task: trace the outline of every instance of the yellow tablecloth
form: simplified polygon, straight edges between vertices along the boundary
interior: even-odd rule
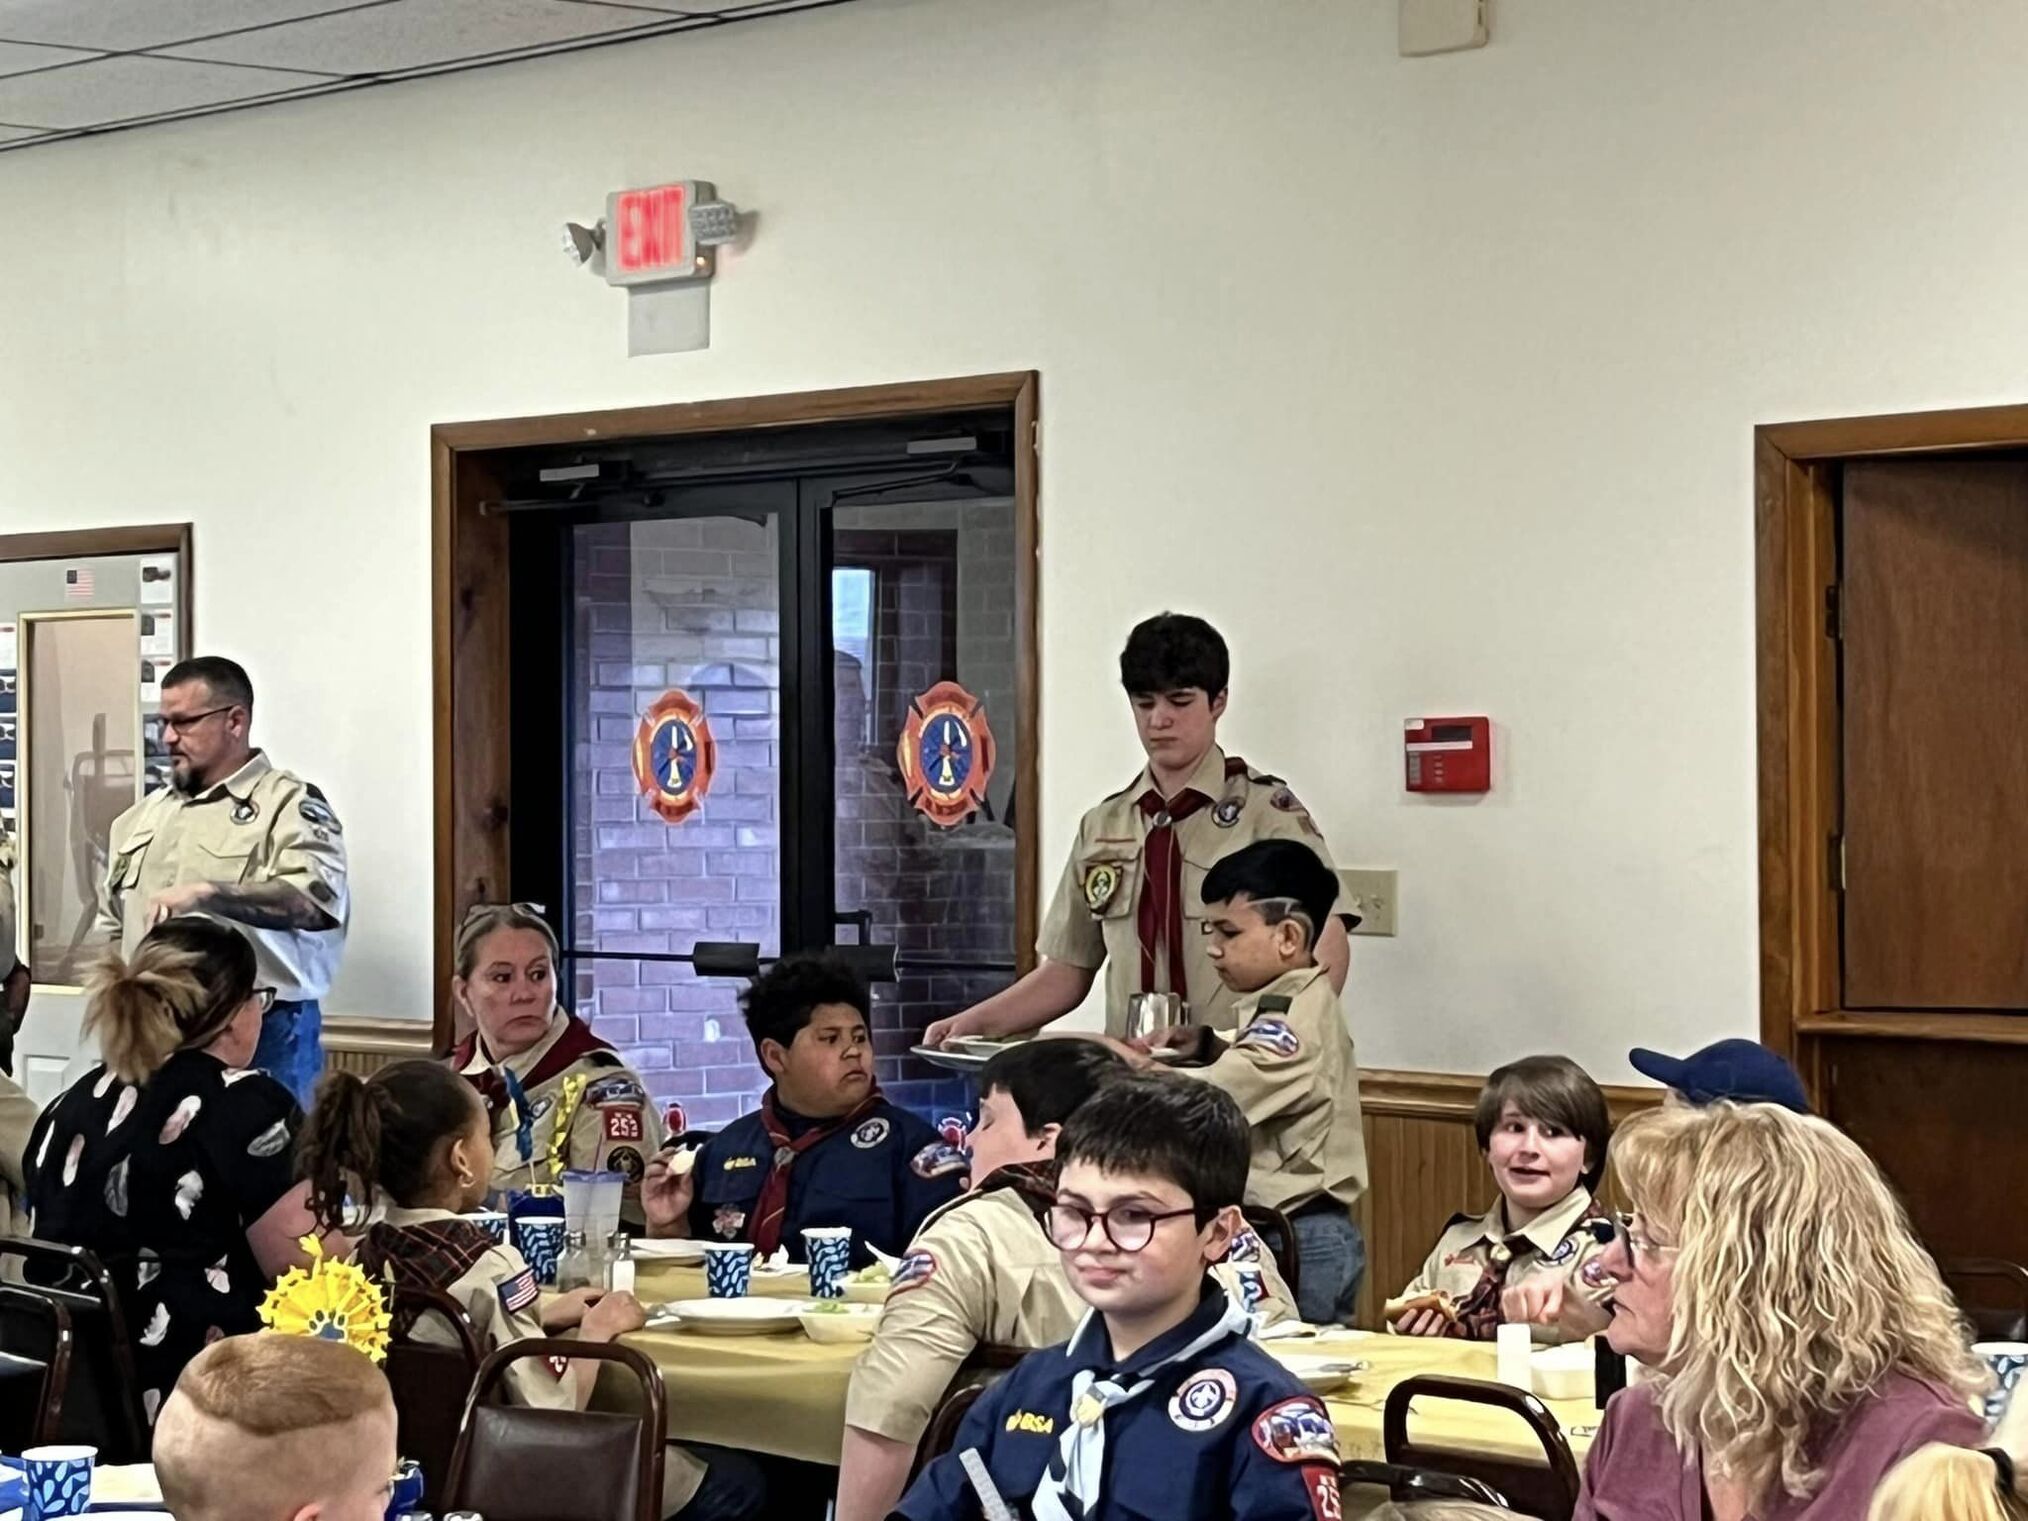
[[[673,1439],[715,1443],[826,1464],[840,1461],[847,1385],[862,1344],[820,1347],[799,1331],[757,1336],[717,1336],[688,1331],[643,1330],[623,1339],[652,1358],[663,1373],[668,1399],[668,1432]],[[1345,1460],[1383,1458],[1383,1411],[1388,1390],[1412,1374],[1431,1373],[1492,1380],[1496,1356],[1490,1344],[1345,1332],[1314,1338],[1272,1340],[1263,1345],[1272,1353],[1364,1360],[1372,1366],[1352,1383],[1325,1398]],[[1517,1417],[1448,1402],[1418,1409],[1412,1428],[1420,1441],[1518,1457],[1536,1456],[1541,1448]],[[640,1277],[641,1296],[651,1302],[702,1296],[702,1270],[660,1266]],[[1600,1415],[1590,1400],[1549,1402],[1581,1464]],[[622,1383],[601,1382],[599,1404],[623,1409]]]
[[[1383,1459],[1383,1412],[1388,1391],[1405,1379],[1416,1374],[1439,1374],[1493,1381],[1497,1358],[1492,1344],[1350,1332],[1264,1344],[1270,1351],[1367,1361],[1371,1368],[1325,1399],[1346,1461]],[[1448,1402],[1417,1406],[1410,1428],[1419,1441],[1509,1456],[1539,1456],[1541,1446],[1520,1419],[1497,1411]],[[1556,1417],[1581,1465],[1601,1414],[1589,1400],[1545,1402]]]

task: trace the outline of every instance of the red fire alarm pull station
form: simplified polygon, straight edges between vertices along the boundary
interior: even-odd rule
[[[1483,793],[1491,790],[1491,724],[1485,716],[1409,719],[1405,727],[1406,788],[1415,793]]]

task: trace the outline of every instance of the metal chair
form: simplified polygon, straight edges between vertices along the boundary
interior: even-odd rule
[[[55,1442],[96,1446],[101,1463],[125,1464],[148,1461],[150,1449],[149,1422],[142,1408],[131,1337],[116,1286],[106,1268],[86,1249],[23,1237],[0,1237],[0,1270],[10,1258],[20,1263],[23,1285],[66,1308],[73,1336],[68,1381],[52,1437]]]
[[[74,1341],[68,1307],[57,1299],[30,1288],[0,1284],[0,1380],[0,1450],[15,1452],[54,1441],[68,1384]]]
[[[1474,1479],[1508,1497],[1508,1508],[1543,1521],[1569,1521],[1581,1490],[1577,1462],[1554,1415],[1534,1395],[1502,1384],[1440,1375],[1419,1375],[1404,1380],[1389,1391],[1383,1413],[1384,1452],[1389,1463]],[[1411,1404],[1417,1399],[1454,1401],[1502,1409],[1520,1418],[1534,1433],[1544,1452],[1547,1467],[1530,1461],[1412,1442],[1408,1430]]]
[[[1940,1262],[1939,1268],[1981,1341],[2028,1341],[2028,1267],[2003,1259],[1969,1258]],[[1971,1284],[1998,1285],[2002,1287],[1967,1291]]]
[[[1248,1225],[1265,1243],[1292,1297],[1300,1301],[1300,1247],[1290,1219],[1283,1211],[1271,1206],[1249,1204],[1242,1207],[1242,1215]]]
[[[499,1347],[481,1363],[467,1399],[445,1489],[445,1509],[478,1512],[496,1521],[660,1521],[664,1467],[665,1391],[660,1373],[648,1358],[628,1346],[533,1338]],[[487,1402],[511,1363],[528,1358],[591,1359],[620,1365],[640,1383],[641,1409],[634,1413],[540,1409]]]
[[[1341,1488],[1359,1485],[1385,1487],[1394,1503],[1408,1503],[1420,1500],[1456,1499],[1507,1509],[1506,1497],[1479,1480],[1455,1474],[1385,1462],[1358,1460],[1341,1464],[1339,1470]]]
[[[384,1367],[397,1411],[399,1450],[419,1463],[425,1479],[424,1509],[440,1513],[466,1405],[484,1357],[475,1328],[463,1306],[438,1289],[401,1288],[394,1291],[390,1308],[390,1343]],[[416,1324],[426,1315],[444,1323],[453,1339],[451,1345],[415,1340]]]

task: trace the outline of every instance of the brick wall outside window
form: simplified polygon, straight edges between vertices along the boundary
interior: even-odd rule
[[[780,950],[780,651],[774,527],[716,518],[593,525],[577,530],[574,796],[575,943],[604,952],[684,952],[698,939],[759,941],[765,956]],[[1013,528],[1006,503],[858,508],[836,514],[835,563],[871,567],[877,576],[873,670],[844,654],[835,663],[837,908],[871,911],[874,942],[947,957],[1013,960]],[[737,1010],[737,982],[695,978],[688,965],[601,959],[575,962],[576,1007],[636,1068],[660,1101],[680,1100],[691,1124],[715,1129],[754,1107],[767,1085]],[[947,675],[986,699],[1002,757],[988,796],[993,816],[938,830],[906,805],[895,763],[895,744],[908,700]],[[971,1105],[968,1084],[905,1054],[928,1022],[1007,985],[1006,974],[911,974],[873,990],[876,1073],[893,1099],[932,1116]],[[631,743],[641,713],[668,688],[683,688],[704,708],[719,746],[718,767],[702,809],[676,827],[664,823],[641,799],[632,776]]]

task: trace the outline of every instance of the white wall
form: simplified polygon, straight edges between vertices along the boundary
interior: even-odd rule
[[[2028,11],[2013,0],[1502,0],[1488,51],[1405,62],[1381,0],[872,0],[811,15],[0,157],[0,528],[194,519],[198,643],[247,657],[261,685],[264,739],[335,797],[355,858],[357,919],[336,1012],[426,1013],[430,911],[428,426],[434,422],[1023,368],[1044,372],[1044,880],[1083,805],[1129,776],[1138,758],[1112,666],[1125,627],[1163,605],[1212,615],[1237,648],[1232,747],[1292,777],[1345,860],[1403,869],[1401,938],[1358,943],[1355,1024],[1368,1065],[1474,1069],[1527,1048],[1562,1047],[1614,1078],[1630,1041],[1683,1047],[1755,1024],[1750,427],[1760,420],[2020,400],[2028,341],[2028,155],[2020,151]],[[621,299],[559,259],[556,224],[596,214],[606,189],[688,173],[764,212],[758,244],[720,277],[711,353],[625,361]],[[1399,787],[1401,719],[1446,710],[1494,714],[1504,749],[1497,792],[1470,807],[1407,800]]]

